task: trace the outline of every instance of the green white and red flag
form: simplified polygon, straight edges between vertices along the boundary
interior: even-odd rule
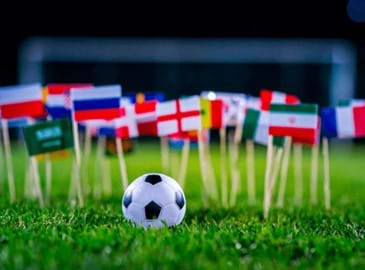
[[[314,104],[299,104],[295,105],[277,104],[270,104],[269,127],[269,134],[275,136],[292,137],[293,141],[300,142],[313,145],[317,143],[318,139],[319,124],[318,109],[318,105]]]

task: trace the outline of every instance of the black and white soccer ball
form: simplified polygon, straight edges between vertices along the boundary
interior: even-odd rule
[[[186,201],[183,191],[177,182],[167,175],[156,173],[148,173],[139,177],[130,184],[126,190],[122,199],[122,209],[125,217],[139,226],[148,227],[153,227],[157,228],[165,226],[176,226],[183,220],[186,209]]]

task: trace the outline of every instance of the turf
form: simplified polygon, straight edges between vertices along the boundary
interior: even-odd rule
[[[359,269],[365,267],[365,180],[364,173],[365,149],[352,147],[334,147],[331,152],[332,190],[332,210],[326,211],[323,206],[323,189],[319,189],[319,205],[311,206],[308,202],[310,153],[306,149],[303,162],[305,184],[303,205],[299,207],[293,205],[293,179],[292,167],[289,172],[289,181],[284,209],[273,209],[267,221],[263,220],[261,207],[262,195],[262,185],[265,151],[256,147],[256,157],[257,195],[259,199],[256,206],[248,207],[247,202],[245,175],[244,151],[241,152],[241,168],[242,182],[237,206],[232,209],[222,209],[219,203],[213,202],[207,207],[203,207],[201,197],[201,182],[197,151],[193,149],[189,161],[189,168],[185,190],[187,201],[187,212],[183,223],[175,228],[165,228],[161,230],[146,230],[135,227],[123,219],[120,204],[122,194],[116,158],[110,158],[113,183],[113,193],[109,197],[103,194],[99,179],[92,184],[101,194],[100,198],[89,197],[84,208],[80,209],[70,205],[67,199],[71,166],[71,158],[53,161],[54,180],[51,205],[41,210],[36,203],[23,200],[23,186],[25,158],[26,154],[21,145],[14,145],[13,152],[18,200],[13,206],[8,203],[7,187],[5,184],[0,201],[0,269],[172,269],[223,269],[227,268],[254,269],[321,268],[343,269],[348,268]],[[138,143],[134,153],[126,156],[129,178],[132,179],[146,172],[160,171],[160,154],[158,144]],[[219,149],[214,144],[211,149],[217,176],[219,175]],[[94,153],[91,157],[92,162],[89,169],[90,179],[94,180],[94,173],[102,171],[99,164],[94,163]],[[179,152],[172,152],[171,162],[177,169]],[[43,179],[44,165],[41,161],[40,168]],[[323,185],[321,172],[319,186]],[[4,172],[0,173],[4,182]]]

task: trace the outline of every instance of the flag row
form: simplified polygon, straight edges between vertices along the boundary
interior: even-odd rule
[[[23,118],[48,119],[49,121],[38,124],[40,130],[49,130],[45,134],[29,129],[25,137],[43,139],[49,136],[56,136],[57,132],[62,137],[58,129],[65,130],[64,134],[71,134],[66,130],[73,127],[66,121],[74,121],[94,134],[110,137],[129,138],[135,138],[141,136],[166,136],[176,139],[195,139],[194,131],[209,129],[219,129],[227,127],[242,127],[242,137],[264,145],[268,144],[268,136],[272,135],[276,137],[278,144],[283,137],[292,137],[294,142],[312,145],[317,144],[320,135],[329,138],[352,138],[365,137],[365,100],[341,101],[336,107],[324,108],[320,110],[318,104],[311,104],[301,103],[298,97],[280,92],[263,89],[260,93],[260,97],[253,97],[244,94],[208,91],[204,91],[199,95],[181,98],[175,100],[165,101],[162,93],[135,94],[123,97],[121,85],[94,86],[90,84],[53,84],[43,87],[39,84],[0,87],[0,111],[2,119],[6,120]],[[64,145],[71,146],[69,139],[63,139],[57,144]],[[51,145],[57,142],[47,142]]]

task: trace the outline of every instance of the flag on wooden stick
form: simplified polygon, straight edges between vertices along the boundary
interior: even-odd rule
[[[171,101],[163,102],[157,104],[157,130],[159,136],[166,136],[180,133],[192,130],[200,130],[202,125],[200,115],[201,115],[200,100],[199,96],[194,96]]]
[[[243,138],[254,141],[254,142],[263,145],[268,145],[269,127],[269,112],[265,111],[252,109],[247,109],[246,115],[243,127]],[[284,137],[274,137],[273,142],[274,146],[282,147],[284,143]]]
[[[325,108],[321,109],[322,129],[322,133],[324,137],[331,138],[338,138],[342,139],[349,138],[356,138],[365,137],[365,106],[339,106],[332,108]]]
[[[61,119],[38,123],[29,126],[23,127],[23,132],[26,144],[30,156],[62,150],[74,147],[73,146],[72,127],[71,120],[65,119]]]
[[[287,94],[282,92],[269,90],[267,89],[262,89],[260,92],[261,105],[261,109],[265,111],[266,111],[270,110],[270,105],[273,104],[296,104],[300,103],[300,102],[299,98],[294,95]]]
[[[8,121],[9,119],[33,117],[33,118],[40,117],[44,117],[46,113],[43,103],[43,96],[41,84],[32,84],[30,85],[26,85],[2,87],[0,89],[0,107],[3,138],[4,140],[4,146],[8,179],[9,192],[10,196],[10,201],[14,202],[16,198],[16,194],[12,160],[11,155],[11,148],[8,127]]]
[[[4,119],[10,119],[24,117],[34,117],[32,118],[42,117],[46,115],[46,111],[43,103],[42,88],[40,84],[32,84],[30,85],[26,85],[3,87],[0,88],[0,103],[1,117]]]
[[[201,98],[201,111],[202,127],[205,129],[219,129],[223,127],[224,127],[224,104],[223,100],[215,99],[217,100],[211,100],[203,98]]]
[[[111,85],[109,86],[101,86],[88,89],[71,89],[70,94],[72,106],[73,128],[74,141],[75,145],[75,159],[73,179],[74,183],[70,186],[76,186],[80,206],[83,206],[83,196],[81,191],[80,170],[81,160],[80,145],[77,125],[76,122],[95,119],[112,120],[120,116],[121,90],[122,92],[121,85]],[[70,196],[72,193],[73,189],[70,189]]]
[[[50,84],[46,86],[46,97],[45,102],[48,114],[54,119],[66,117],[71,117],[70,89],[74,88],[75,89],[89,89],[94,85],[90,84]]]
[[[120,116],[121,85],[111,85],[109,86],[101,86],[95,87],[85,90],[77,88],[71,89],[71,96],[73,116],[74,120],[77,122],[94,119],[100,119],[111,120],[116,118]]]
[[[146,101],[141,103],[138,103],[134,104],[134,111],[137,124],[137,126],[138,132],[140,136],[157,136],[157,117],[156,112],[157,104],[158,102],[154,100],[150,101]]]
[[[303,140],[311,144],[317,143],[319,122],[318,121],[318,105],[314,104],[299,104],[295,105],[277,104],[270,104],[269,127],[269,134],[275,136],[288,136],[293,138],[293,140]]]

